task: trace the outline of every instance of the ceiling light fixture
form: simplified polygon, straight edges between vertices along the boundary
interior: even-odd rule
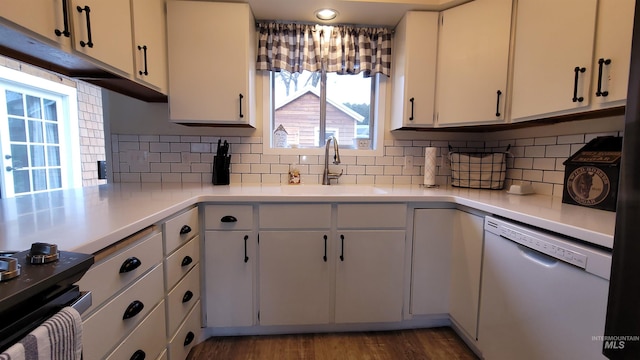
[[[320,9],[315,11],[315,16],[320,20],[326,21],[335,19],[339,13],[335,10],[331,9],[326,8],[328,9]]]

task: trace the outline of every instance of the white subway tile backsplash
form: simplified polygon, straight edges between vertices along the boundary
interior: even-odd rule
[[[342,156],[340,165],[330,164],[331,171],[345,170],[338,182],[342,184],[422,184],[424,171],[424,147],[435,146],[438,150],[436,182],[441,185],[448,185],[450,173],[447,154],[451,145],[455,151],[503,151],[511,144],[507,165],[506,185],[519,181],[530,181],[537,193],[561,196],[564,178],[564,161],[596,135],[590,134],[570,134],[570,135],[491,140],[486,142],[479,141],[413,140],[384,140],[384,156]],[[114,166],[114,181],[123,182],[195,182],[210,183],[213,157],[218,137],[147,135],[134,136],[114,134],[112,138]],[[286,183],[289,167],[295,167],[301,172],[303,184],[316,184],[322,181],[324,155],[274,155],[262,153],[262,137],[228,137],[231,147],[232,161],[230,179],[232,183],[264,183],[271,184]],[[136,164],[136,160],[141,156],[137,153],[146,153],[144,162]],[[405,166],[406,156],[412,156],[413,166]],[[148,166],[148,174],[144,172],[144,166]]]

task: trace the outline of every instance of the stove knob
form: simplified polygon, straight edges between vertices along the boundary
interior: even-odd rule
[[[59,256],[58,248],[56,244],[53,244],[37,242],[32,244],[30,252],[27,254],[27,258],[31,264],[43,264],[51,262],[58,260]]]
[[[21,266],[18,263],[16,258],[10,257],[0,257],[0,281],[4,281],[12,279],[20,275]]]

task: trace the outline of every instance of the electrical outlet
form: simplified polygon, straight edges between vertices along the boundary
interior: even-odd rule
[[[360,149],[369,149],[370,147],[370,140],[368,139],[357,139],[357,148]]]
[[[409,171],[412,170],[414,164],[414,160],[413,156],[409,155],[406,155],[404,159],[404,169],[405,171]]]

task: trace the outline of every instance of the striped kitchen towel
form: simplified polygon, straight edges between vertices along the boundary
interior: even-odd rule
[[[82,321],[79,312],[71,307],[65,307],[34,330],[17,343],[12,346],[0,355],[0,360],[80,360],[82,352]]]

